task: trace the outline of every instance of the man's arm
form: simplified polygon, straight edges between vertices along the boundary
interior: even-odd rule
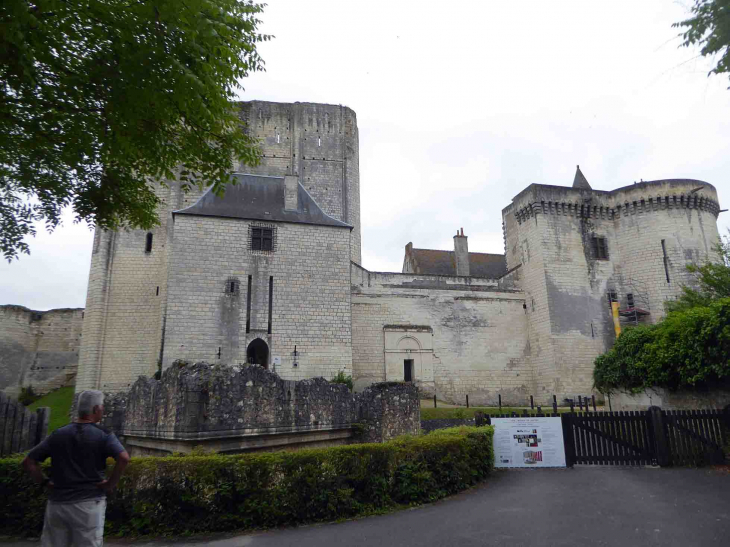
[[[109,493],[116,487],[124,471],[130,460],[130,456],[126,450],[124,450],[115,456],[116,463],[110,477],[100,483],[97,483],[97,487]]]
[[[46,481],[46,477],[43,474],[40,464],[35,460],[27,456],[22,463],[24,469],[30,474],[34,481],[38,484],[42,484]]]
[[[36,483],[52,486],[54,485],[44,476],[40,463],[50,457],[50,436],[49,436],[31,450],[25,458],[22,463],[23,468],[28,472]]]

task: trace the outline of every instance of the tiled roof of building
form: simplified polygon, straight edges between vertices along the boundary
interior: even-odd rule
[[[351,226],[324,213],[311,196],[301,184],[298,185],[298,209],[294,210],[285,209],[285,179],[281,177],[241,174],[235,174],[236,184],[228,185],[223,196],[217,196],[209,188],[193,206],[174,212],[175,214],[235,218],[251,220],[276,221],[352,228]]]
[[[455,276],[456,272],[455,260],[453,251],[448,251],[412,248],[412,255],[415,260],[418,273],[425,274]],[[479,253],[469,252],[470,276],[494,279],[502,276],[507,270],[505,256],[500,254]]]

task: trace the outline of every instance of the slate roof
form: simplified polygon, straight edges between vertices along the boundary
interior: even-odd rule
[[[571,187],[575,188],[592,190],[592,188],[583,174],[580,169],[578,164],[577,166],[576,173],[574,179],[573,186]]]
[[[412,256],[415,260],[418,273],[424,274],[456,276],[456,271],[454,251],[448,251],[412,248]],[[500,254],[493,254],[469,252],[470,276],[495,279],[504,275],[507,271],[505,256]]]
[[[353,227],[324,213],[311,196],[301,184],[298,185],[298,210],[286,210],[284,195],[285,185],[283,177],[242,174],[235,174],[236,184],[227,185],[224,195],[219,197],[209,188],[194,205],[173,213],[179,215],[189,215],[283,222],[352,228]]]

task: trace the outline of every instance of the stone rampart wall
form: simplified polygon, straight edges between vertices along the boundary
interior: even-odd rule
[[[527,342],[527,326],[523,292],[500,289],[498,281],[463,277],[369,272],[353,264],[352,289],[353,377],[357,391],[373,382],[404,381],[406,362],[412,362],[413,379],[426,394],[436,394],[444,400],[463,403],[468,393],[471,404],[496,404],[501,393],[503,404],[524,404],[533,392],[534,381],[530,359],[531,348]]]
[[[21,306],[0,306],[0,388],[13,396],[17,396],[21,387],[32,386],[36,393],[43,394],[66,385],[72,385],[77,371],[84,309],[58,309],[46,311],[34,311]]]

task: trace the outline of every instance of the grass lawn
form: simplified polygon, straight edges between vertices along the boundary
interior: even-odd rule
[[[499,407],[473,407],[467,408],[463,407],[455,408],[421,408],[421,420],[464,418],[473,418],[475,413],[479,411],[489,415],[508,414],[515,412],[522,415],[524,408],[508,407],[503,406],[500,411]],[[542,409],[545,414],[552,412],[552,407],[543,407]],[[558,408],[559,413],[569,412],[570,408]],[[528,413],[533,413],[537,411],[537,407],[533,412],[528,408]]]
[[[69,411],[73,402],[74,392],[74,386],[59,388],[59,389],[47,394],[34,403],[27,407],[33,411],[40,407],[50,407],[51,410],[48,434],[49,433],[69,423]]]

